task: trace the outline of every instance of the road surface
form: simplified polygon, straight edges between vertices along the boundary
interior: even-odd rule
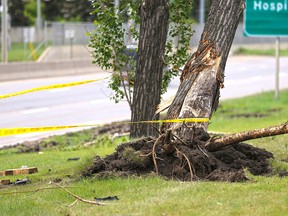
[[[109,123],[115,121],[126,120],[130,118],[130,111],[128,105],[125,101],[116,104],[108,97],[113,93],[107,87],[108,79],[101,81],[72,87],[68,87],[60,89],[54,89],[36,92],[0,100],[0,128],[33,127],[79,124],[96,124]],[[239,97],[274,89],[274,83],[275,59],[271,57],[230,57],[226,66],[225,88],[221,92],[221,100],[229,98]],[[103,72],[89,75],[43,79],[26,80],[0,83],[0,95],[51,84],[62,83],[108,77],[109,73]],[[49,132],[0,137],[0,146],[12,145],[26,141],[33,140],[55,134],[59,134],[67,132],[67,130]],[[288,58],[282,58],[280,65],[280,88],[288,88]],[[176,93],[179,83],[179,79],[175,78],[171,84],[168,93],[163,97],[166,98]]]

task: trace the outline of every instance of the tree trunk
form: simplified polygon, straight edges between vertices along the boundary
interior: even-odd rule
[[[158,105],[160,102],[162,77],[163,73],[163,61],[168,28],[169,9],[168,8],[168,0],[143,0],[140,9],[140,16],[141,20],[140,25],[140,35],[138,49],[138,55],[136,75],[134,88],[131,120],[134,122],[145,120],[152,120]],[[130,135],[131,137],[152,136],[156,134],[156,130],[147,124],[132,124]]]
[[[168,119],[183,118],[190,118],[194,117],[203,118],[210,118],[213,112],[217,109],[220,93],[220,88],[223,87],[224,77],[224,72],[227,58],[239,22],[240,16],[245,6],[244,0],[213,0],[200,42],[197,50],[186,64],[180,78],[181,82],[174,100],[169,109],[166,118]],[[163,124],[162,131],[170,129],[183,140],[187,141],[192,140],[195,129],[200,128],[207,132],[208,123],[189,123],[185,124]]]

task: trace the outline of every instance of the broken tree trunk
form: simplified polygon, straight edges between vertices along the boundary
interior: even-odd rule
[[[181,77],[181,82],[176,95],[168,111],[166,118],[168,119],[197,117],[202,118],[206,117],[210,118],[212,114],[218,107],[219,95],[219,89],[223,86],[224,78],[224,73],[226,62],[237,27],[239,22],[240,16],[245,6],[244,0],[213,0],[207,20],[197,50],[186,64]],[[183,140],[188,141],[193,140],[193,134],[196,128],[201,128],[205,131],[207,131],[208,123],[188,123],[186,124],[164,124],[162,127],[162,132],[169,130],[171,130]]]
[[[216,138],[212,138],[207,142],[205,146],[208,151],[214,151],[229,145],[236,143],[242,142],[248,140],[255,139],[272,136],[284,134],[288,133],[288,124],[286,123],[281,125],[268,127],[267,128],[257,129],[249,131],[238,133]]]

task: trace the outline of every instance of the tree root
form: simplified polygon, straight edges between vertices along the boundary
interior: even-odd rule
[[[193,178],[195,171],[194,167],[193,167],[188,158],[186,155],[175,147],[174,147],[175,149],[178,157],[180,158],[178,155],[179,154],[180,154],[184,157],[187,162],[189,168],[190,174],[190,180],[193,181]]]
[[[164,134],[162,134],[162,135],[158,137],[156,141],[154,142],[152,150],[152,157],[155,169],[156,175],[159,175],[159,173],[156,159],[157,155],[155,149],[156,149],[156,145],[160,143],[161,143],[162,140],[164,136]]]

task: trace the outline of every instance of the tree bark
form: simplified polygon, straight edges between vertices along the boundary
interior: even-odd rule
[[[245,7],[245,0],[213,0],[207,20],[197,50],[186,64],[180,78],[181,82],[174,100],[169,108],[166,119],[185,118],[191,118],[195,117],[202,118],[210,118],[212,114],[217,108],[220,95],[220,88],[223,87],[224,77],[224,73],[226,62],[231,46],[240,18],[241,13]],[[162,126],[162,131],[171,130],[183,140],[188,141],[193,139],[193,131],[197,128],[201,128],[207,131],[208,123],[188,123],[186,124],[166,124]]]
[[[140,9],[140,16],[141,20],[140,25],[140,35],[138,49],[138,55],[136,75],[134,88],[131,121],[134,122],[145,120],[152,120],[154,116],[157,106],[160,102],[161,90],[161,85],[163,73],[163,61],[167,36],[169,15],[168,0],[143,0]],[[157,131],[147,124],[131,124],[130,137],[155,136]],[[158,118],[158,114],[155,118]]]
[[[272,136],[284,134],[288,133],[288,124],[286,123],[281,125],[268,127],[268,128],[257,129],[240,133],[223,136],[224,137],[214,138],[210,139],[205,146],[208,151],[214,151],[229,145],[236,143],[242,142],[248,140],[255,139]]]

